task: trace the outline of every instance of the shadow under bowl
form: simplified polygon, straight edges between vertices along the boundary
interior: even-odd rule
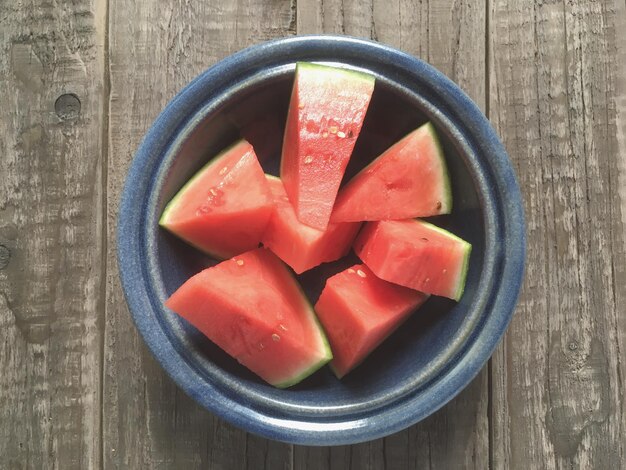
[[[194,80],[169,103],[147,134],[131,165],[122,199],[118,227],[118,260],[123,287],[134,321],[154,355],[179,386],[204,407],[241,428],[266,437],[299,444],[326,445],[354,443],[381,437],[402,429],[428,416],[458,394],[479,371],[494,350],[511,318],[522,279],[525,244],[523,213],[519,190],[506,153],[486,118],[458,87],[426,63],[388,47],[368,41],[332,36],[312,36],[284,39],[254,46],[223,60]],[[164,307],[163,302],[187,279],[215,262],[158,227],[158,219],[165,205],[188,179],[214,155],[241,136],[252,143],[265,171],[277,175],[287,109],[297,61],[316,61],[365,71],[376,76],[377,82],[368,113],[346,173],[344,182],[406,133],[429,120],[435,125],[442,143],[450,173],[454,202],[453,214],[432,220],[473,244],[465,293],[458,303],[434,296],[356,370],[339,382],[326,367],[293,388],[278,390],[268,385],[223,352],[189,324]],[[327,277],[358,261],[353,254],[340,261],[324,264],[297,277],[313,304],[317,300]]]

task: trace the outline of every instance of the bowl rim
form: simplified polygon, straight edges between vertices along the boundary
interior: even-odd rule
[[[188,394],[205,408],[245,430],[268,438],[297,444],[320,445],[352,444],[386,436],[414,424],[439,409],[463,390],[480,371],[501,339],[512,317],[523,279],[525,255],[525,228],[521,194],[507,154],[495,131],[481,111],[459,87],[429,64],[394,48],[375,42],[346,36],[312,35],[290,37],[257,44],[234,54],[213,65],[176,94],[150,127],[137,151],[129,169],[119,207],[117,233],[118,266],[123,289],[134,323],[153,354],[171,378]],[[142,255],[142,222],[148,201],[142,200],[140,188],[149,188],[155,176],[145,171],[167,155],[180,130],[188,127],[207,102],[198,103],[196,99],[200,91],[227,77],[251,76],[273,66],[296,61],[277,62],[278,58],[315,54],[316,50],[343,63],[346,55],[354,59],[359,56],[382,61],[409,75],[414,75],[427,82],[446,105],[445,114],[453,113],[469,128],[455,137],[472,139],[480,145],[480,161],[490,173],[490,182],[486,183],[493,193],[486,196],[494,205],[489,212],[497,223],[491,228],[503,243],[493,249],[501,275],[485,306],[491,310],[467,344],[463,355],[454,363],[440,372],[425,389],[383,408],[375,415],[334,421],[308,414],[304,417],[280,414],[268,409],[252,408],[244,401],[238,401],[237,393],[206,382],[200,374],[173,345],[154,312],[156,308],[149,284],[152,274]],[[219,100],[222,92],[218,87],[211,96],[210,101]]]

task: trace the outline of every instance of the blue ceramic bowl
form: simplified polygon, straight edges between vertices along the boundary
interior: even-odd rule
[[[451,81],[424,62],[386,46],[347,37],[319,36],[283,39],[253,46],[216,64],[193,81],[172,100],[150,128],[131,165],[121,202],[118,230],[118,260],[123,287],[137,328],[161,365],[181,388],[207,409],[243,429],[273,439],[301,444],[327,445],[354,443],[381,437],[410,426],[437,410],[462,390],[482,368],[502,336],[512,316],[523,275],[525,232],[520,194],[508,157],[496,134],[476,105]],[[474,244],[465,294],[458,303],[434,297],[368,359],[340,382],[326,368],[293,388],[281,391],[268,385],[234,361],[182,319],[163,307],[164,300],[188,278],[214,262],[157,227],[157,221],[165,204],[197,169],[224,147],[242,135],[253,144],[266,171],[276,173],[294,70],[296,61],[318,61],[366,71],[378,78],[374,95],[346,175],[347,179],[393,142],[425,121],[433,121],[440,135],[451,174],[454,202],[454,214],[434,220]],[[357,260],[353,257],[312,270],[298,277],[313,303],[317,300],[327,276]]]

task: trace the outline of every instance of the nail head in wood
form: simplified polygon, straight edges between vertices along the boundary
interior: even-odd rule
[[[77,95],[72,93],[68,93],[59,96],[55,102],[55,111],[57,115],[60,119],[65,121],[78,119],[81,109],[81,102]]]

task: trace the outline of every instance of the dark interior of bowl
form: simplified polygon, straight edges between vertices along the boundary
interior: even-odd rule
[[[470,308],[481,276],[485,246],[484,223],[474,179],[466,164],[466,160],[448,128],[413,94],[379,76],[368,113],[345,176],[344,182],[397,140],[421,124],[431,120],[438,130],[450,172],[454,202],[453,214],[431,219],[435,223],[450,230],[473,244],[465,294],[459,303],[434,296],[361,365],[339,382],[325,367],[298,385],[286,390],[274,389],[232,359],[190,325],[170,312],[162,322],[199,371],[212,381],[237,380],[238,392],[265,399],[282,407],[291,403],[317,410],[321,407],[327,410],[357,411],[384,403],[391,393],[407,393],[422,387],[455,358],[463,342],[475,327],[479,314]],[[244,90],[235,93],[190,126],[185,138],[175,152],[159,192],[158,213],[190,176],[220,150],[242,136],[253,144],[265,171],[277,175],[284,127],[293,78],[293,66],[256,81]],[[187,279],[204,268],[217,263],[165,231],[155,227],[163,296],[170,295]],[[312,303],[316,302],[327,277],[357,262],[357,258],[353,253],[344,259],[322,265],[297,277]],[[390,384],[402,385],[390,393]]]

